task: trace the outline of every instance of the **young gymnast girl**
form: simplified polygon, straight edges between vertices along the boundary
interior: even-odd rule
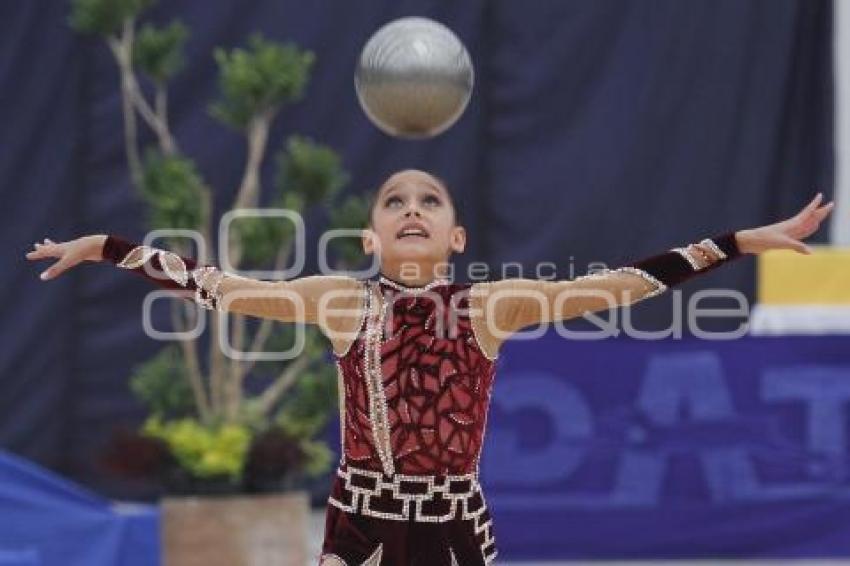
[[[498,353],[503,340],[523,327],[572,318],[645,299],[741,256],[781,248],[810,253],[803,240],[816,231],[834,204],[821,205],[821,194],[791,219],[757,228],[725,233],[620,267],[568,280],[550,281],[521,278],[458,284],[447,279],[449,257],[464,250],[467,235],[456,219],[453,201],[443,182],[422,171],[408,170],[394,174],[379,188],[363,238],[364,252],[377,255],[380,274],[372,280],[333,275],[310,276],[284,281],[262,281],[231,274],[164,250],[138,245],[115,235],[94,235],[60,243],[46,239],[27,254],[28,259],[59,258],[41,277],[49,280],[83,261],[109,261],[167,288],[186,291],[204,308],[292,322],[316,324],[330,341],[338,370],[340,393],[341,455],[329,498],[320,566],[468,566],[490,564],[497,554],[492,521],[479,482],[479,464]]]

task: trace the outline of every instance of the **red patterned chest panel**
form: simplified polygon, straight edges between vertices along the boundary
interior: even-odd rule
[[[467,313],[469,284],[444,284],[417,295],[401,291],[381,282],[369,282],[366,316],[359,334],[347,353],[338,360],[343,386],[343,438],[344,460],[355,466],[395,474],[463,474],[476,471],[484,436],[495,365],[479,348]]]

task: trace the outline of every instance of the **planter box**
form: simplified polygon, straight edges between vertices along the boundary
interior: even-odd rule
[[[298,492],[280,494],[229,496],[179,497],[162,499],[162,540],[165,566],[304,566],[307,562],[309,499],[307,492]]]

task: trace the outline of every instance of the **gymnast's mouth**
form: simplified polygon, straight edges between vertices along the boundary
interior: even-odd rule
[[[403,226],[401,230],[397,233],[397,239],[410,238],[422,238],[426,239],[429,238],[429,234],[422,224],[416,223],[408,223]]]

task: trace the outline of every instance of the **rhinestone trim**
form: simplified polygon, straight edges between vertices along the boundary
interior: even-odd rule
[[[655,288],[643,298],[646,299],[656,296],[667,290],[667,286],[659,280],[647,272],[641,269],[629,266],[621,267],[611,270],[607,269],[598,272],[602,274],[622,272],[623,273],[628,273],[639,276],[652,285]]]
[[[182,258],[178,255],[168,251],[162,250],[159,253],[159,259],[165,273],[173,280],[177,282],[182,286],[186,286],[188,279],[188,275],[186,266]]]
[[[482,427],[480,446],[475,458],[475,464],[476,474],[480,476],[480,462],[486,438],[488,418],[490,411],[490,406],[492,399],[492,392],[495,380],[491,378],[488,388],[487,397],[487,409],[484,413],[484,419]]]
[[[437,286],[449,284],[450,282],[444,278],[439,278],[435,279],[423,286],[419,287],[408,287],[400,284],[382,275],[378,278],[380,282],[395,289],[406,293],[417,294],[425,292],[430,290]]]
[[[157,254],[160,250],[147,246],[135,246],[117,265],[119,267],[127,269],[134,269],[140,267],[149,260],[152,256]]]
[[[701,268],[697,261],[689,251],[687,248],[677,247],[670,250],[675,252],[685,259],[694,271],[699,271]]]
[[[395,474],[389,478],[380,471],[350,467],[337,467],[337,475],[344,480],[343,488],[351,494],[351,504],[346,504],[330,495],[329,504],[349,513],[358,513],[380,519],[437,523],[448,522],[458,515],[458,504],[461,503],[461,518],[465,520],[479,517],[486,509],[485,504],[476,510],[469,510],[469,500],[477,494],[482,494],[477,472],[465,474],[439,476]],[[401,511],[397,513],[385,512],[373,508],[372,498],[377,499],[390,491],[396,502],[401,504]],[[431,501],[439,496],[450,501],[450,511],[442,515],[429,515],[423,509],[423,504]],[[402,483],[421,486],[414,493],[402,493]],[[458,483],[466,483],[470,486],[465,492],[453,491],[453,486]],[[373,487],[363,487],[362,478],[373,481]]]
[[[191,271],[192,278],[196,284],[195,301],[204,308],[211,310],[220,310],[222,294],[219,289],[221,282],[224,278],[224,274],[219,269],[209,266],[205,266]]]
[[[487,359],[491,361],[494,361],[498,359],[498,352],[494,353],[490,353],[483,345],[479,337],[480,335],[480,331],[478,327],[477,318],[469,311],[469,317],[475,342],[478,348]],[[481,299],[479,292],[482,289],[478,286],[491,285],[493,282],[480,282],[470,286],[469,297],[470,302],[473,298]],[[486,321],[486,310],[482,300],[481,305],[481,318]]]
[[[700,241],[700,244],[706,245],[708,247],[717,255],[720,260],[726,260],[728,257],[726,253],[710,238],[707,238]]]
[[[380,299],[377,285],[374,285],[368,297],[368,314],[366,331],[364,361],[364,375],[367,381],[367,388],[369,392],[370,420],[375,447],[382,464],[382,468],[387,475],[391,475],[395,472],[391,445],[390,428],[388,420],[388,408],[383,386],[383,379],[381,363],[381,351],[385,322],[390,301]]]
[[[178,255],[172,252],[148,246],[136,246],[121,259],[117,266],[124,269],[136,269],[141,267],[155,256],[157,256],[163,271],[167,277],[181,286],[186,288],[191,279],[195,284],[195,292],[194,301],[204,308],[211,310],[217,310],[221,302],[221,294],[218,287],[225,276],[217,267],[205,266],[188,271],[184,260]]]
[[[367,560],[363,562],[362,566],[380,566],[382,560],[383,548],[383,544],[381,542],[375,551]]]
[[[499,553],[495,546],[495,539],[493,531],[492,518],[489,518],[483,522],[476,520],[475,533],[477,535],[484,532],[484,539],[481,544],[480,547],[485,560],[485,565],[491,564]],[[482,490],[480,493],[483,508],[488,509],[487,504]],[[487,550],[489,546],[489,551]]]
[[[333,553],[325,553],[320,558],[320,566],[348,566],[348,563],[338,555]],[[362,562],[360,566],[380,566],[383,552],[383,543],[380,543],[372,555],[363,562]]]
[[[339,360],[335,360],[335,364],[337,371],[337,379],[339,411],[340,427],[340,463],[341,465],[345,464],[345,427],[346,423],[345,418],[346,414],[345,407],[345,392],[343,371]]]
[[[396,474],[390,478],[378,471],[350,467],[337,467],[337,476],[343,480],[342,487],[352,502],[347,504],[329,495],[328,503],[344,512],[359,514],[379,519],[431,523],[442,523],[458,519],[474,521],[474,535],[483,537],[480,547],[486,564],[490,564],[497,555],[492,519],[479,480],[478,472],[446,476]],[[395,513],[376,510],[372,501],[388,494],[392,495],[394,504],[399,506],[400,511]],[[438,498],[449,502],[449,512],[441,515],[427,514],[423,507]],[[475,498],[480,498],[480,506],[476,509],[470,508]],[[402,484],[408,485],[408,490],[403,492]],[[467,488],[458,490],[458,484]]]
[[[367,308],[369,300],[369,288],[365,283],[362,288],[363,298],[363,303],[360,309],[360,318],[356,328],[356,332],[359,333],[363,326],[363,322],[367,314]],[[355,335],[353,339],[351,339],[343,352],[336,355],[338,359],[345,357],[349,352],[357,337]]]
[[[347,562],[346,562],[339,556],[335,554],[331,553],[326,553],[321,555],[320,560],[319,566],[348,566]]]
[[[178,255],[172,252],[148,246],[136,246],[118,263],[118,267],[129,269],[133,269],[141,267],[155,255],[158,256],[163,271],[169,278],[182,286],[186,286],[188,279],[187,268],[182,258]]]

